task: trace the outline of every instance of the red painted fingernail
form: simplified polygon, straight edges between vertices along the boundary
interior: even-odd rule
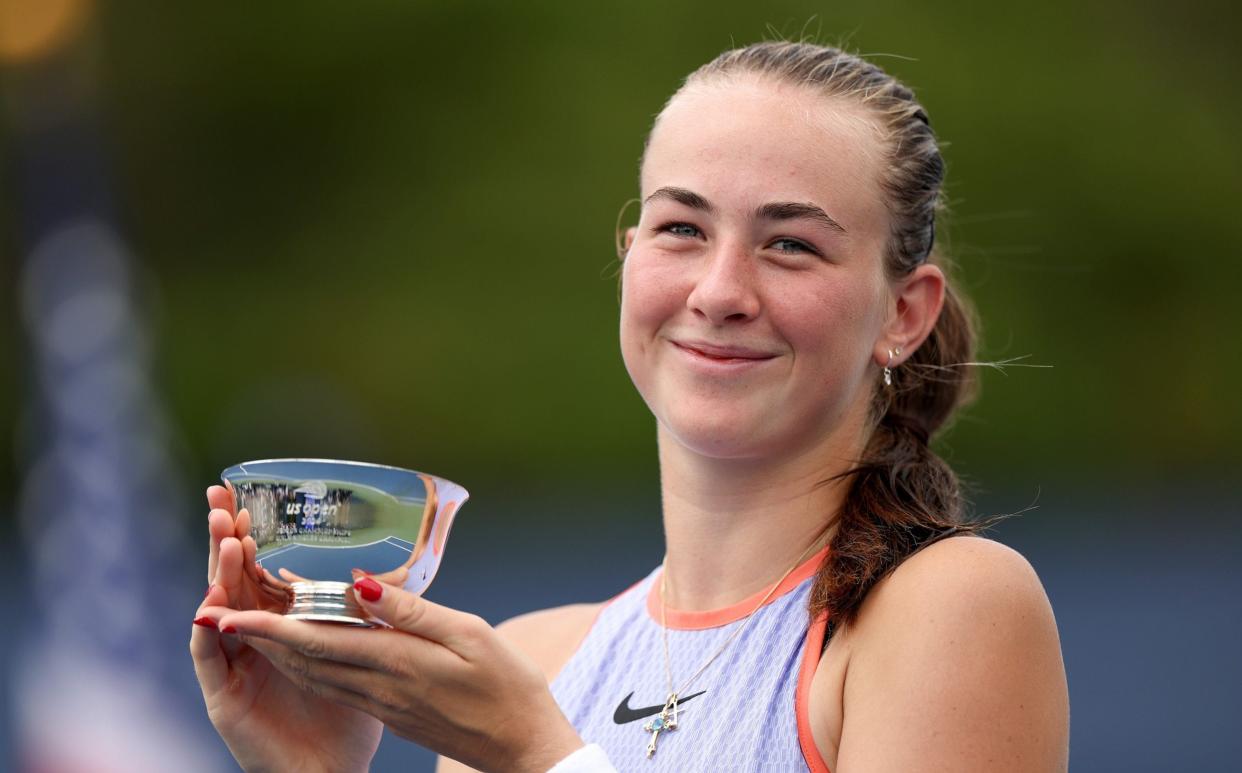
[[[236,634],[236,629],[233,625],[228,625],[221,629],[221,632],[225,634]]]
[[[193,620],[194,624],[205,628],[216,629],[217,625],[214,620],[204,615]]]
[[[383,591],[382,586],[367,576],[355,582],[354,587],[364,600],[371,602],[378,601],[381,597]]]

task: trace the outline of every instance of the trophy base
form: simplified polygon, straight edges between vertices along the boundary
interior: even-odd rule
[[[292,582],[290,603],[285,616],[293,619],[335,623],[363,627],[374,627],[375,623],[368,619],[365,613],[355,600],[352,593],[352,585],[343,582],[325,581]]]

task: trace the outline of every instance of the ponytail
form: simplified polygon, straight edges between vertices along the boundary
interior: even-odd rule
[[[969,522],[964,519],[964,503],[958,478],[949,465],[930,448],[930,441],[959,407],[973,398],[978,387],[975,374],[956,365],[971,361],[975,339],[971,313],[963,300],[950,290],[932,334],[904,366],[894,369],[892,387],[880,386],[873,407],[874,428],[861,462],[841,477],[849,476],[849,490],[842,507],[831,548],[815,577],[808,608],[812,619],[828,611],[834,627],[853,619],[870,589],[911,554],[945,536],[980,532],[995,521]]]

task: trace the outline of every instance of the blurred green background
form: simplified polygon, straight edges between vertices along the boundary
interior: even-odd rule
[[[1229,5],[885,3],[742,2],[257,4],[229,9],[211,5],[114,2],[96,8],[90,47],[126,236],[145,269],[159,377],[198,481],[239,459],[279,455],[358,457],[444,472],[463,479],[551,487],[652,478],[654,425],[628,381],[618,357],[612,232],[618,209],[636,193],[636,162],[653,115],[687,72],[734,43],[807,34],[865,53],[917,89],[946,145],[951,214],[944,235],[984,321],[984,356],[1055,366],[984,373],[984,395],[943,444],[961,470],[986,488],[1194,480],[1210,486],[1238,468],[1237,332],[1239,152],[1239,61]],[[13,437],[22,381],[10,376],[0,397],[3,436]],[[4,220],[6,252],[18,246],[11,214]],[[8,335],[6,362],[21,349],[18,335]]]
[[[1236,9],[1227,3],[991,3],[493,2],[187,4],[76,0],[0,0],[0,197],[0,282],[10,293],[0,318],[0,521],[11,525],[44,438],[41,389],[19,303],[31,213],[22,153],[63,113],[94,117],[85,140],[102,146],[112,218],[132,255],[157,390],[173,445],[153,431],[148,444],[167,452],[182,498],[160,505],[195,547],[166,547],[182,574],[124,586],[177,590],[159,610],[178,629],[164,641],[140,615],[128,633],[168,655],[198,734],[225,754],[200,708],[175,611],[198,603],[205,488],[230,463],[275,456],[350,457],[436,472],[465,484],[474,494],[432,598],[498,620],[538,606],[608,597],[654,566],[660,555],[654,422],[629,382],[618,353],[614,229],[620,207],[637,193],[637,161],[652,118],[687,73],[725,48],[769,37],[811,37],[865,54],[917,90],[946,149],[950,211],[940,232],[983,319],[983,358],[1053,366],[983,371],[983,395],[939,444],[989,513],[1041,507],[1002,526],[999,537],[1032,559],[1057,611],[1074,707],[1074,770],[1232,769],[1242,749],[1236,730],[1237,651],[1242,645],[1242,524],[1233,491],[1242,471],[1238,297],[1242,92]],[[0,552],[0,581],[21,591],[2,609],[17,618],[41,524]],[[375,770],[430,769],[430,753],[387,740]],[[51,79],[39,54],[12,52],[39,39],[73,64]]]

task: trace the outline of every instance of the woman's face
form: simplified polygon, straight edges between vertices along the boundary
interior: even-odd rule
[[[880,186],[881,144],[863,109],[800,89],[749,78],[688,88],[666,108],[650,139],[641,175],[643,206],[623,267],[620,337],[624,361],[633,381],[666,432],[691,451],[719,458],[760,458],[809,450],[828,442],[851,442],[843,433],[860,433],[875,373],[869,366],[893,302],[881,261],[889,224]]]

